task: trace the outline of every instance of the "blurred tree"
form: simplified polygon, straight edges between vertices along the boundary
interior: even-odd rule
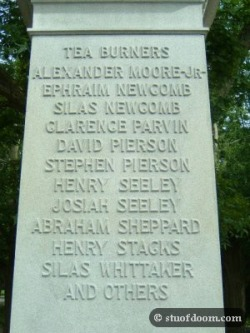
[[[250,115],[249,110],[250,102],[249,98],[250,84],[249,76],[250,70],[249,48],[250,44],[250,11],[249,0],[222,0],[216,18],[207,39],[207,49],[210,85],[212,118],[214,123],[215,135],[215,146],[216,168],[218,195],[219,217],[221,234],[224,290],[225,306],[242,308],[248,310],[246,303],[246,290],[249,286],[250,278],[250,161]],[[228,332],[244,332],[243,328],[237,329],[228,329]]]
[[[11,0],[1,0],[0,7],[0,185],[0,285],[0,289],[5,291],[5,320],[4,333],[9,332],[10,305],[12,283],[15,233],[19,185],[20,165],[20,160],[21,156],[20,152],[23,133],[24,121],[25,100],[27,80],[27,72],[29,61],[29,39],[26,32],[26,29],[20,16],[16,2]]]

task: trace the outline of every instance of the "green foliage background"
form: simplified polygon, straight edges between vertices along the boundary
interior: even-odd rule
[[[18,201],[18,196],[20,176],[20,164],[25,115],[24,110],[27,81],[27,71],[29,63],[29,57],[30,41],[27,35],[26,30],[19,12],[16,2],[11,0],[1,0],[0,7],[0,290],[5,290],[6,299],[5,304],[9,304],[13,263],[13,251],[15,240],[15,235]],[[5,322],[6,332],[8,331],[9,309],[5,309]],[[0,307],[0,323],[3,323],[4,310]]]
[[[249,46],[250,42],[250,3],[246,0],[223,0],[220,5],[217,15],[207,40],[207,47],[211,101],[211,108],[213,121],[217,126],[218,134],[215,138],[216,169],[218,193],[219,211],[222,244],[225,249],[235,237],[245,242],[249,243],[250,225],[250,116],[249,111],[250,101],[249,97],[250,85],[249,75],[250,71]]]

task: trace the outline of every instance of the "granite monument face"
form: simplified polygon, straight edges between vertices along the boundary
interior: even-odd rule
[[[204,36],[207,30],[202,23],[211,2],[194,1],[158,2],[154,3],[132,2],[33,1],[33,26],[29,29],[32,37],[32,54],[31,58],[17,238],[11,333],[92,333],[139,332],[152,333],[160,330],[150,324],[149,315],[154,308],[218,308],[223,306],[212,143]],[[171,332],[186,332],[185,328],[171,328]],[[224,332],[224,328],[210,328],[210,332]],[[199,332],[206,332],[206,328],[199,328]]]

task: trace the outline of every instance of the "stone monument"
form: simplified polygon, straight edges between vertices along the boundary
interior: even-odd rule
[[[161,330],[150,323],[149,315],[154,308],[222,308],[223,304],[212,141],[204,38],[213,19],[217,1],[207,0],[146,1],[44,0],[19,0],[32,39],[32,43],[18,223],[12,310],[11,333],[114,333],[121,332],[152,333]],[[175,333],[186,332],[186,328],[169,329]],[[224,332],[224,328],[210,328],[209,332]],[[199,332],[207,332],[207,328],[199,328]]]

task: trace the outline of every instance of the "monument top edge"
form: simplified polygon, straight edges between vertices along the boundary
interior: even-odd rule
[[[181,3],[186,4],[199,3],[203,5],[203,13],[204,27],[210,27],[214,19],[219,2],[219,0],[17,0],[19,6],[25,23],[29,27],[32,25],[33,5],[40,4],[63,4],[72,3],[70,4],[77,3],[175,3],[173,4]]]

